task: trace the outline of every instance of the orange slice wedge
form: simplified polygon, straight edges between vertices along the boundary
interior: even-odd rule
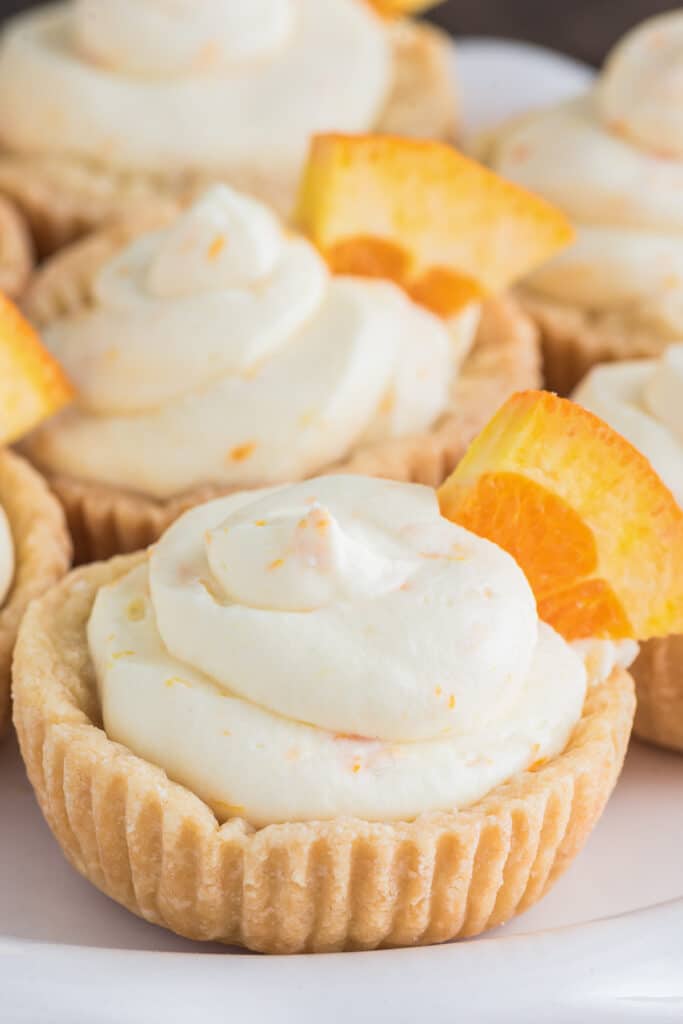
[[[36,332],[11,301],[0,292],[0,443],[7,444],[13,442],[72,400],[74,392],[59,365],[41,343]]]
[[[470,448],[462,462],[438,492],[442,515],[508,550],[524,570],[537,599],[540,617],[569,640],[585,638],[640,639],[683,633],[683,512],[644,456],[598,418],[573,403],[546,392],[527,392],[514,395],[499,411]]]
[[[370,4],[374,7],[382,14],[390,17],[394,16],[411,15],[419,13],[436,6],[442,2],[442,0],[370,0]]]
[[[452,315],[469,302],[492,292],[499,292],[540,265],[574,237],[567,217],[543,200],[506,181],[446,144],[381,136],[320,135],[314,139],[302,180],[297,211],[297,223],[324,255],[333,272],[389,278],[400,284],[418,301],[442,316]]]

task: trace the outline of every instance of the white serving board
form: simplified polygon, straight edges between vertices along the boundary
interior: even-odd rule
[[[628,1021],[667,1024],[683,1021],[683,760],[634,743],[617,791],[586,850],[542,903],[497,933],[474,941],[424,949],[314,957],[265,958],[188,942],[140,921],[97,892],[67,865],[36,807],[13,740],[0,750],[0,1024],[212,1024],[231,1020],[253,1024],[264,1022],[407,1024],[424,1019],[426,1024],[533,1024],[621,1024]],[[465,133],[483,131],[504,116],[577,93],[591,78],[588,68],[534,47],[491,40],[467,40],[460,43],[457,62],[465,106]]]

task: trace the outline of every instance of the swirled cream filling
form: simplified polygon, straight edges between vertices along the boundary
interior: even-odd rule
[[[574,395],[575,400],[603,419],[624,436],[645,455],[679,502],[683,505],[683,345],[671,345],[658,360],[641,360],[602,365],[594,368],[581,384]]]
[[[106,732],[204,798],[220,818],[241,814],[255,825],[351,815],[371,820],[409,819],[424,812],[465,807],[517,772],[562,752],[581,713],[588,679],[582,657],[538,618],[530,587],[515,561],[498,547],[441,518],[432,489],[358,477],[328,477],[288,487],[231,496],[190,511],[169,530],[142,565],[99,591],[88,627],[89,647],[96,669]]]
[[[493,146],[492,163],[498,172],[541,194],[564,209],[578,226],[577,242],[534,274],[528,283],[542,295],[589,310],[627,315],[668,340],[683,337],[683,14],[679,11],[651,19],[628,35],[613,51],[593,91],[585,97],[524,118],[503,128]]]
[[[385,281],[331,276],[317,251],[305,239],[287,234],[268,208],[223,186],[216,186],[166,229],[138,239],[111,260],[96,276],[92,309],[54,322],[44,333],[44,340],[77,386],[78,403],[32,435],[26,446],[33,458],[50,471],[130,489],[163,499],[203,484],[251,486],[302,478],[342,459],[359,445],[418,433],[431,427],[448,406],[454,375],[477,330],[478,308],[469,307],[449,324],[414,303],[397,286]]]
[[[378,122],[393,82],[392,47],[385,24],[363,0],[74,0],[21,15],[8,25],[0,53],[0,136],[6,147],[25,152],[73,156],[114,168],[167,175],[190,171],[221,174],[252,172],[258,177],[277,175],[295,185],[312,134],[320,131],[365,132]]]

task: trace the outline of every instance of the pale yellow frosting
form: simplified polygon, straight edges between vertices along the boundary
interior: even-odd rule
[[[518,771],[561,752],[581,714],[588,679],[581,656],[538,618],[530,585],[512,558],[498,547],[441,518],[432,489],[359,477],[329,477],[275,490],[234,495],[193,510],[171,527],[142,566],[98,592],[88,629],[107,733],[196,792],[223,817],[238,813],[256,825],[351,815],[377,821],[411,818],[423,812],[464,807]]]
[[[649,20],[626,37],[610,57],[591,94],[504,126],[493,143],[492,162],[498,172],[541,194],[564,209],[577,222],[577,242],[534,274],[529,282],[540,294],[592,311],[623,313],[668,339],[683,337],[683,48],[683,12],[677,11]]]
[[[35,432],[25,444],[33,457],[49,470],[165,498],[206,483],[249,487],[301,478],[343,459],[357,446],[428,430],[447,407],[454,375],[473,338],[479,310],[472,306],[448,324],[412,301],[394,283],[330,275],[318,252],[305,239],[287,234],[266,207],[223,186],[216,186],[166,229],[142,237],[112,259],[96,276],[93,308],[50,324],[43,338],[79,390],[76,404]]]

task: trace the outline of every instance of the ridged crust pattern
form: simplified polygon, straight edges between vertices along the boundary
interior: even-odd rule
[[[42,811],[70,863],[97,887],[140,917],[193,939],[218,941],[270,953],[316,952],[427,944],[474,935],[505,922],[540,899],[582,847],[612,791],[622,765],[634,711],[633,682],[628,674],[618,669],[606,683],[590,691],[582,717],[565,752],[536,771],[519,774],[464,812],[427,814],[410,823],[376,824],[350,819],[271,826],[255,831],[241,818],[219,825],[207,806],[185,788],[170,781],[163,772],[107,738],[101,728],[92,667],[86,646],[85,627],[97,588],[133,567],[143,555],[133,555],[76,571],[31,608],[23,624],[15,658],[14,715],[22,753]]]

